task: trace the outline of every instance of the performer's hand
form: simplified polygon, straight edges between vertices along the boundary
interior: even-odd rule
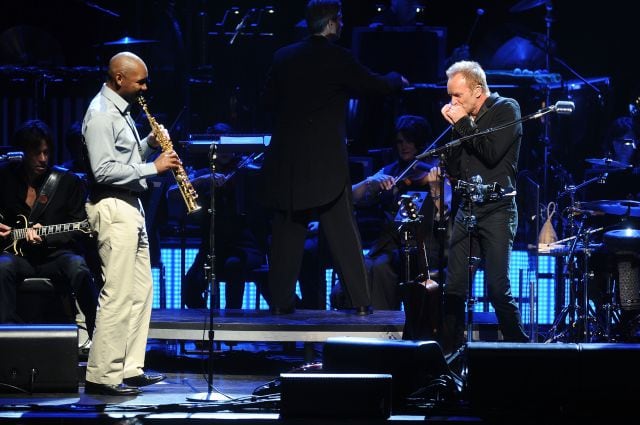
[[[441,109],[441,113],[447,122],[453,125],[460,119],[465,116],[467,116],[467,114],[462,106],[449,103],[444,105]]]
[[[147,139],[147,143],[152,147],[157,148],[159,145],[159,143],[155,136],[153,132],[150,132]],[[159,124],[160,130],[161,128],[162,133],[167,140],[170,140],[170,136],[168,130],[161,124]]]
[[[368,178],[370,184],[373,189],[378,190],[389,190],[393,188],[395,184],[395,177],[391,176],[382,173],[378,173]]]
[[[0,237],[3,238],[7,237],[10,233],[12,228],[2,223],[0,223]]]
[[[440,184],[444,176],[442,176],[440,167],[435,167],[431,168],[429,173],[427,174],[426,181],[429,185],[429,189],[431,197],[435,200],[439,198],[441,194],[440,189],[441,189]]]
[[[42,239],[37,233],[35,229],[41,228],[42,226],[41,224],[37,223],[32,227],[27,229],[26,234],[26,239],[29,243],[34,244],[38,244],[42,243]]]
[[[164,152],[159,155],[154,162],[154,163],[159,174],[169,170],[178,168],[182,164],[176,152],[174,150],[169,152]]]

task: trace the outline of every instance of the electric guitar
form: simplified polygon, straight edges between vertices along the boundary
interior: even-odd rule
[[[12,229],[8,237],[0,241],[3,251],[11,253],[15,255],[23,255],[20,246],[20,242],[25,239],[26,239],[28,227],[28,219],[23,215],[17,216],[24,221],[24,227]],[[91,233],[92,230],[87,219],[79,222],[42,226],[43,227],[33,228],[37,235],[43,236],[75,231],[81,231],[85,233]]]

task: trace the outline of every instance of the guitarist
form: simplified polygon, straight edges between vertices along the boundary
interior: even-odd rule
[[[47,125],[39,120],[31,120],[22,124],[13,135],[12,144],[25,155],[22,163],[9,163],[0,165],[0,179],[2,186],[0,193],[0,249],[4,249],[0,254],[0,323],[18,323],[22,322],[16,311],[16,287],[26,278],[37,277],[50,278],[58,290],[72,292],[86,318],[87,332],[91,338],[95,322],[97,299],[97,293],[92,276],[79,247],[80,240],[85,233],[78,231],[62,231],[40,236],[36,229],[46,226],[81,222],[86,219],[84,204],[86,195],[80,178],[74,174],[61,169],[52,169],[49,165],[49,158],[53,148],[53,138]],[[11,229],[28,228],[25,237],[18,240],[12,238]]]

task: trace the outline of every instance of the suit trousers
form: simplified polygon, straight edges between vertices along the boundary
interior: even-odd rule
[[[138,208],[127,202],[116,198],[105,198],[96,203],[87,203],[86,208],[90,224],[98,233],[98,247],[104,282],[98,301],[99,306],[93,340],[88,359],[86,379],[92,383],[115,385],[122,383],[123,379],[139,375],[143,373],[147,339],[153,299],[152,280],[148,240],[142,206],[138,203]]]
[[[273,221],[270,267],[269,274],[270,308],[289,309],[295,307],[295,286],[300,270],[307,231],[307,225],[316,214],[327,241],[332,258],[344,281],[346,288],[354,306],[369,306],[371,302],[359,232],[353,215],[351,191],[350,187],[346,187],[335,200],[325,205],[313,209],[300,211],[275,211]]]

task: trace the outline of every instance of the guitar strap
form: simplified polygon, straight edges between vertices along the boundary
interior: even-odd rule
[[[54,168],[52,168],[51,172],[39,192],[36,198],[35,204],[29,216],[28,221],[29,223],[36,223],[46,208],[49,204],[55,193],[61,176],[61,173]]]

